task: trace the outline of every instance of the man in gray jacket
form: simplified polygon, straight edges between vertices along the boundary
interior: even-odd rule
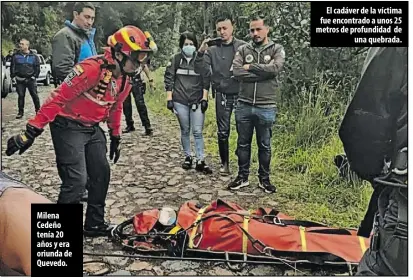
[[[276,89],[278,85],[276,77],[283,67],[285,58],[285,53],[282,46],[271,41],[268,37],[269,28],[261,18],[254,18],[250,23],[250,32],[253,42],[242,46],[238,49],[233,62],[233,72],[235,77],[241,81],[240,91],[237,106],[235,112],[235,116],[238,136],[237,147],[237,152],[239,169],[237,178],[227,186],[230,190],[236,190],[249,185],[248,181],[251,152],[251,145],[254,128],[255,128],[258,148],[259,162],[259,168],[258,172],[259,180],[259,187],[263,189],[267,193],[272,193],[276,191],[275,186],[270,183],[271,140],[272,134],[272,127],[276,118]]]
[[[97,55],[95,44],[94,45],[95,28],[92,28],[95,18],[95,6],[90,2],[75,2],[73,10],[73,21],[66,20],[64,28],[57,32],[52,41],[52,62],[53,68],[52,70],[58,80],[63,81],[72,70],[75,64],[83,60],[92,56]]]
[[[232,62],[237,49],[246,42],[233,37],[233,21],[228,17],[221,17],[216,20],[216,30],[222,40],[222,42],[208,48],[208,44],[210,44],[210,39],[204,40],[198,52],[195,62],[195,72],[199,72],[203,69],[207,69],[205,85],[207,91],[212,81],[212,90],[216,97],[216,118],[218,130],[218,138],[219,150],[221,161],[221,165],[220,174],[229,174],[229,145],[228,141],[230,134],[230,123],[232,112],[235,108],[239,90],[239,81],[233,78]]]
[[[97,55],[94,39],[96,29],[92,28],[95,18],[95,6],[90,2],[75,2],[73,9],[73,21],[66,20],[64,28],[57,32],[52,41],[52,70],[56,85],[61,83],[72,70],[74,65],[89,57]],[[82,197],[82,201],[87,201],[87,191],[85,191]]]

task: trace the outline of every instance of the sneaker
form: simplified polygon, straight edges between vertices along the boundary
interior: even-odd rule
[[[135,127],[133,125],[129,125],[125,128],[126,129],[121,132],[126,133],[127,133],[135,131]]]
[[[23,116],[22,112],[21,114],[20,112],[16,117],[16,119],[21,119]]]
[[[182,164],[182,168],[186,170],[191,169],[192,167],[192,158],[191,156],[187,156],[185,159],[184,163]]]
[[[196,165],[196,171],[205,173],[206,174],[212,174],[212,169],[204,162],[206,161],[198,161]]]
[[[237,176],[235,180],[228,185],[228,189],[233,190],[237,190],[243,187],[249,186],[249,183],[248,179],[243,178],[239,176]]]
[[[227,164],[222,164],[220,169],[219,170],[220,174],[223,175],[228,175],[230,174],[229,165]]]
[[[89,237],[96,237],[101,236],[110,237],[112,231],[115,226],[116,225],[106,224],[108,223],[104,223],[98,226],[90,227],[85,226],[84,229],[84,233],[83,231],[84,236]]]
[[[266,193],[275,193],[276,191],[276,187],[270,183],[269,179],[265,180],[259,179],[259,183],[258,186],[263,189]]]

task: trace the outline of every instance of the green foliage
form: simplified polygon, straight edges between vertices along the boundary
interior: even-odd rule
[[[25,38],[31,42],[31,48],[37,50],[46,56],[51,53],[51,49],[50,42],[55,33],[61,28],[61,24],[59,22],[62,12],[60,3],[46,2],[2,2],[2,35],[10,39],[15,45],[15,46],[10,49],[16,48],[20,39]]]
[[[270,36],[274,41],[283,45],[286,53],[286,61],[284,69],[279,78],[281,82],[279,93],[282,104],[294,103],[298,105],[298,93],[303,92],[313,92],[322,78],[333,90],[332,100],[342,103],[348,102],[349,98],[359,76],[363,55],[367,49],[361,48],[310,48],[310,2],[183,2],[179,3],[167,2],[94,2],[97,7],[95,25],[97,29],[96,42],[98,49],[105,46],[108,36],[124,25],[131,24],[150,31],[158,45],[159,50],[152,60],[152,68],[164,67],[178,46],[177,35],[174,31],[174,25],[177,20],[178,11],[181,10],[182,18],[177,32],[192,31],[201,39],[203,32],[212,35],[215,28],[215,20],[222,15],[230,15],[235,21],[235,36],[241,39],[249,40],[249,21],[254,16],[259,15],[264,17],[271,30]],[[15,43],[23,36],[32,41],[32,47],[46,55],[50,53],[50,42],[54,34],[61,28],[66,19],[71,20],[73,2],[2,2],[2,35]]]
[[[14,45],[13,42],[8,39],[3,37],[1,41],[1,45],[2,55],[6,56],[7,55],[9,51],[14,49]]]

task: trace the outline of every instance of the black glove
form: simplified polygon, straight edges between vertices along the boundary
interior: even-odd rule
[[[201,104],[201,109],[202,113],[205,113],[208,107],[208,101],[203,99],[200,104]]]
[[[173,111],[174,107],[173,101],[172,100],[168,100],[167,103],[167,108],[172,111]]]
[[[19,154],[20,155],[26,151],[33,143],[35,138],[39,136],[43,131],[43,129],[39,129],[28,124],[26,126],[26,131],[22,131],[22,133],[14,136],[8,139],[6,153],[7,157],[12,155],[20,149]]]
[[[110,140],[111,138],[110,149],[110,159],[111,161],[114,157],[114,164],[116,164],[120,156],[121,144],[121,140],[120,136],[112,136],[111,134]]]

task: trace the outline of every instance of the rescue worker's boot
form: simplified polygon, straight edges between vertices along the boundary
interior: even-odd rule
[[[219,140],[218,142],[221,161],[221,167],[219,171],[221,175],[230,175],[229,164],[229,147],[228,140]]]
[[[111,235],[111,233],[115,226],[107,223],[104,223],[98,226],[90,227],[85,226],[84,229],[84,233],[83,231],[84,236],[89,237],[96,237],[101,236],[110,237]]]
[[[128,124],[126,128],[121,132],[126,133],[132,132],[136,130],[133,124]]]

